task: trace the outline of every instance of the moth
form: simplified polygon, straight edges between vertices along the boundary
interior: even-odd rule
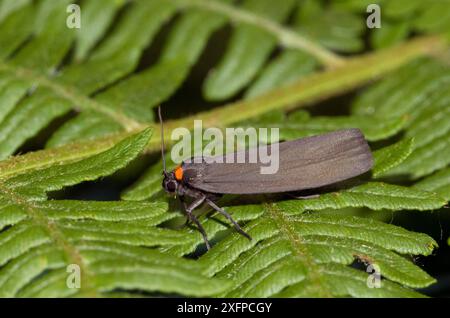
[[[215,160],[194,160],[194,158],[184,161],[171,172],[167,172],[164,156],[164,141],[161,112],[158,108],[161,125],[161,147],[163,162],[163,179],[162,186],[167,193],[177,195],[182,203],[189,221],[193,222],[201,232],[207,248],[210,249],[210,244],[204,229],[193,212],[199,206],[206,204],[226,217],[233,225],[238,232],[249,239],[252,239],[225,210],[217,205],[215,201],[223,194],[233,194],[246,195],[293,192],[318,188],[340,182],[364,174],[373,167],[373,157],[369,146],[362,132],[358,129],[344,129],[321,135],[282,142],[278,144],[279,158],[279,167],[277,172],[273,174],[260,174],[262,163],[237,162],[231,163],[228,156],[237,156],[237,153],[225,154],[220,163]],[[259,148],[244,150],[244,157],[249,159]],[[194,200],[188,205],[185,200],[186,196]],[[270,148],[264,150],[270,152],[272,145],[265,145]]]

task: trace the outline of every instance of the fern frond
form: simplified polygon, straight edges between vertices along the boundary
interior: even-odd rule
[[[275,296],[287,287],[302,283],[301,292],[323,296],[341,296],[356,295],[349,293],[334,292],[342,284],[332,281],[341,276],[347,276],[350,269],[335,264],[350,265],[356,260],[378,266],[382,276],[401,285],[412,287],[424,287],[435,281],[410,261],[396,254],[421,254],[428,255],[436,245],[433,239],[423,234],[413,233],[397,227],[368,219],[314,213],[298,214],[302,209],[301,202],[296,201],[289,204],[270,204],[265,206],[265,216],[248,224],[246,229],[253,239],[251,242],[238,235],[230,235],[215,246],[211,252],[202,257],[201,261],[208,265],[207,274],[216,277],[232,279],[234,287],[224,296],[237,297],[262,297]],[[410,290],[402,288],[398,285],[388,283],[386,289],[381,288],[371,296],[397,296],[416,295]],[[362,287],[362,282],[355,278],[362,277],[357,274],[346,284],[356,289]],[[368,280],[365,275],[364,283]]]
[[[196,295],[211,295],[224,289],[225,284],[213,281],[201,275],[197,263],[164,255],[156,251],[145,250],[142,246],[182,245],[189,241],[189,237],[180,232],[155,226],[173,217],[167,211],[167,205],[162,202],[106,202],[63,200],[48,200],[46,193],[109,175],[124,167],[139,154],[148,142],[151,132],[147,130],[137,135],[127,138],[108,150],[79,161],[37,170],[1,180],[0,189],[0,231],[0,286],[0,295],[5,296],[67,296],[76,294],[96,294],[117,289],[140,289],[148,291],[173,292]],[[81,268],[82,289],[70,289],[66,282],[68,274],[65,267],[74,263]]]
[[[4,139],[0,147],[3,158],[10,154],[28,138],[35,134],[53,119],[67,113],[72,107],[90,114],[82,117],[85,121],[75,118],[73,125],[68,122],[62,129],[68,133],[64,140],[69,141],[77,137],[84,139],[124,130],[143,129],[146,121],[151,122],[148,112],[139,111],[146,99],[152,97],[152,103],[158,103],[173,92],[173,87],[177,85],[176,80],[167,84],[167,76],[183,74],[180,69],[173,73],[168,72],[171,64],[166,64],[168,69],[160,73],[157,69],[139,74],[106,91],[96,99],[91,99],[89,95],[113,83],[133,71],[138,62],[140,54],[164,22],[174,13],[175,7],[158,1],[140,2],[136,3],[118,25],[118,31],[106,41],[86,60],[78,64],[70,64],[61,71],[57,78],[49,76],[67,53],[74,38],[74,32],[67,28],[59,26],[65,24],[67,1],[46,1],[39,2],[38,9],[50,15],[52,19],[36,16],[36,23],[46,22],[42,27],[42,34],[38,34],[10,60],[1,62],[0,73],[6,84],[19,80],[24,84],[19,92],[23,94],[34,86],[38,87],[31,96],[20,101],[22,95],[16,95],[6,108],[11,110],[5,114],[0,130]],[[152,83],[164,79],[167,89],[156,94],[148,89]],[[142,100],[130,98],[124,91],[134,88],[134,93],[141,96]],[[106,126],[99,132],[92,128],[101,120]],[[59,144],[62,137],[59,133],[50,144]],[[32,126],[24,121],[31,116],[35,119]],[[11,51],[18,47],[21,42],[14,42],[15,48],[11,43]],[[111,100],[116,98],[120,103],[111,104]],[[180,66],[181,62],[172,66],[185,68],[184,64]],[[35,9],[32,2],[25,6]],[[63,34],[52,34],[58,29]],[[35,47],[34,43],[38,43],[43,48]],[[10,131],[14,126],[14,136]],[[118,10],[120,6],[116,6],[113,10]],[[134,86],[138,82],[143,86]],[[97,35],[95,41],[102,35]],[[61,39],[54,42],[54,38]]]

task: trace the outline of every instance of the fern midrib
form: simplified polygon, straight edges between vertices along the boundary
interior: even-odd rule
[[[0,59],[0,71],[5,71],[13,75],[14,77],[34,83],[42,87],[48,88],[54,92],[58,96],[70,101],[76,111],[82,111],[87,110],[97,112],[107,116],[123,127],[125,131],[129,132],[134,131],[138,131],[144,129],[147,125],[130,118],[123,113],[93,99],[81,93],[74,87],[56,83],[57,78],[53,79],[39,74],[32,70],[8,64]]]
[[[308,252],[308,248],[303,242],[301,237],[296,232],[288,218],[284,215],[282,211],[273,204],[265,204],[265,208],[269,216],[277,225],[280,230],[280,234],[284,236],[290,243],[295,254],[306,266],[307,276],[316,287],[322,297],[326,297],[330,298],[333,297],[331,292],[326,286],[322,279],[321,270],[317,264]]]
[[[0,192],[8,198],[13,204],[24,207],[25,210],[30,220],[37,226],[43,229],[49,235],[51,240],[64,252],[66,260],[68,260],[69,264],[76,264],[80,267],[81,273],[81,289],[91,296],[97,296],[97,292],[91,283],[93,278],[93,273],[89,271],[78,249],[66,239],[65,239],[63,234],[57,227],[55,223],[47,218],[43,214],[39,212],[37,207],[32,204],[25,198],[10,190],[2,184],[0,182]]]

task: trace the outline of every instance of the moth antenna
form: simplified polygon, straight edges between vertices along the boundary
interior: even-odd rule
[[[161,151],[163,167],[163,171],[164,175],[167,175],[166,165],[165,156],[164,157],[165,151],[164,134],[164,130],[162,117],[161,112],[161,108],[162,107],[158,106],[158,114],[160,123],[161,131]]]

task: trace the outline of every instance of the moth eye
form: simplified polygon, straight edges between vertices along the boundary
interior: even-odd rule
[[[166,185],[166,187],[167,191],[171,192],[175,192],[175,191],[177,187],[176,183],[172,181],[170,183],[169,181]]]

